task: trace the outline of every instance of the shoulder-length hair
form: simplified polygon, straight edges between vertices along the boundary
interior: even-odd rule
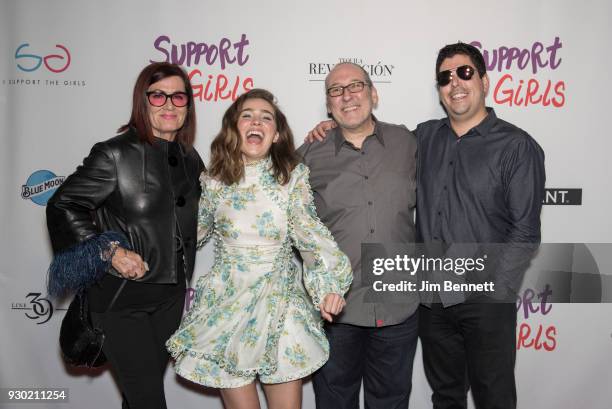
[[[223,116],[221,129],[211,144],[211,162],[209,172],[210,176],[228,185],[239,183],[244,176],[244,163],[241,148],[242,139],[237,128],[238,119],[246,100],[255,98],[265,100],[273,107],[276,126],[279,137],[277,142],[273,143],[270,149],[270,155],[272,163],[272,171],[275,178],[282,186],[289,182],[291,172],[297,164],[298,160],[293,141],[293,135],[285,116],[279,108],[272,93],[263,89],[253,89],[239,96],[227,110]]]
[[[187,112],[184,124],[178,131],[175,139],[187,148],[193,147],[196,131],[196,118],[193,91],[188,75],[179,65],[163,62],[157,62],[149,65],[142,70],[138,76],[134,87],[133,94],[132,112],[128,123],[121,126],[118,130],[119,133],[125,132],[131,127],[135,128],[141,141],[145,142],[152,143],[154,138],[148,112],[148,100],[146,94],[147,90],[152,84],[169,77],[176,76],[180,77],[183,81],[189,101],[187,107]]]

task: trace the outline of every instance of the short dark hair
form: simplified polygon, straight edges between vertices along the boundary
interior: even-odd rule
[[[486,73],[486,66],[482,53],[475,47],[466,43],[459,42],[454,44],[449,44],[440,49],[438,55],[436,62],[436,76],[439,72],[440,67],[445,59],[450,58],[458,54],[464,55],[468,56],[478,72],[481,79]]]
[[[151,143],[154,138],[148,112],[148,102],[146,94],[149,87],[153,84],[168,77],[177,76],[182,79],[189,100],[184,124],[177,133],[175,140],[187,148],[193,147],[196,131],[196,118],[194,102],[193,91],[188,75],[179,65],[163,62],[156,62],[145,67],[139,74],[134,87],[133,94],[132,112],[128,123],[121,126],[118,130],[119,133],[125,132],[131,127],[135,128],[141,141]]]
[[[299,162],[295,149],[292,132],[285,116],[278,106],[272,93],[264,89],[255,88],[241,95],[232,103],[223,116],[221,129],[211,144],[211,158],[209,175],[227,185],[238,183],[244,176],[244,165],[241,148],[242,139],[238,130],[237,124],[244,103],[249,99],[263,99],[273,107],[277,131],[279,135],[277,142],[273,143],[270,149],[270,155],[272,162],[272,172],[279,184],[284,185],[289,182],[291,172]]]

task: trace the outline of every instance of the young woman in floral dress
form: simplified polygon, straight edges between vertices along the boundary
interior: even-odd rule
[[[328,360],[329,346],[322,327],[321,317],[329,321],[343,309],[343,296],[350,286],[352,274],[348,258],[339,249],[327,228],[317,217],[309,184],[309,170],[296,158],[292,132],[269,91],[254,89],[239,97],[224,114],[221,131],[212,143],[210,171],[201,177],[203,191],[200,199],[198,237],[201,245],[210,236],[214,237],[215,259],[211,271],[197,281],[194,304],[177,331],[166,344],[176,361],[175,370],[180,376],[200,384],[220,389],[226,409],[259,409],[259,400],[254,380],[260,378],[270,409],[301,407],[302,379],[322,366]],[[303,260],[303,276],[293,261],[292,248],[297,248]]]

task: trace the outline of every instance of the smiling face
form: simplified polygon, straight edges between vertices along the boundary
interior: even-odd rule
[[[166,103],[160,107],[156,107],[147,102],[147,111],[152,130],[154,136],[171,141],[175,138],[177,132],[184,124],[188,108],[187,106],[178,108],[174,106],[170,98],[167,98]],[[169,95],[178,92],[185,92],[185,86],[182,79],[178,76],[171,76],[163,79],[150,85],[147,90],[148,92],[155,91],[160,91]]]
[[[279,134],[277,130],[276,120],[274,107],[269,103],[263,99],[257,98],[250,98],[245,100],[239,113],[237,125],[238,130],[241,140],[241,152],[245,163],[250,163],[267,157],[271,147],[279,138]]]
[[[342,95],[335,97],[326,96],[328,113],[331,113],[334,119],[342,129],[351,131],[355,133],[367,132],[372,126],[372,113],[373,107],[378,103],[378,96],[375,87],[371,85],[367,85],[360,91],[352,94],[348,89],[344,89]],[[368,82],[361,69],[351,64],[339,64],[331,71],[326,79],[326,89],[336,86],[340,86],[344,87],[357,81]]]
[[[444,86],[438,88],[440,100],[446,110],[451,122],[464,124],[470,128],[477,125],[487,114],[485,104],[485,97],[488,91],[489,84],[489,80],[486,74],[481,78],[476,71],[470,80],[462,80],[455,71],[453,73],[450,83]],[[452,70],[464,65],[468,65],[474,68],[474,64],[468,56],[463,54],[457,54],[444,60],[439,68],[439,72],[447,70]]]

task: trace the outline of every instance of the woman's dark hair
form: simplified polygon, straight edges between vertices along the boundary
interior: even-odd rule
[[[246,100],[255,98],[265,100],[273,107],[276,126],[279,136],[277,142],[273,143],[270,149],[273,175],[281,186],[289,182],[291,172],[298,162],[293,141],[293,135],[285,116],[279,108],[272,93],[263,89],[253,89],[239,96],[223,115],[221,130],[211,144],[211,162],[209,172],[210,176],[219,180],[227,185],[238,183],[244,177],[244,164],[241,149],[242,140],[237,127],[239,116]]]
[[[184,125],[177,131],[176,140],[189,149],[194,145],[196,130],[196,122],[195,107],[193,95],[193,90],[187,74],[179,65],[162,62],[157,62],[149,65],[140,72],[135,84],[133,94],[132,112],[128,123],[122,126],[118,130],[119,133],[125,132],[131,127],[135,128],[141,141],[151,143],[154,138],[148,113],[148,100],[146,94],[149,87],[153,84],[168,77],[177,76],[182,79],[189,100]]]

